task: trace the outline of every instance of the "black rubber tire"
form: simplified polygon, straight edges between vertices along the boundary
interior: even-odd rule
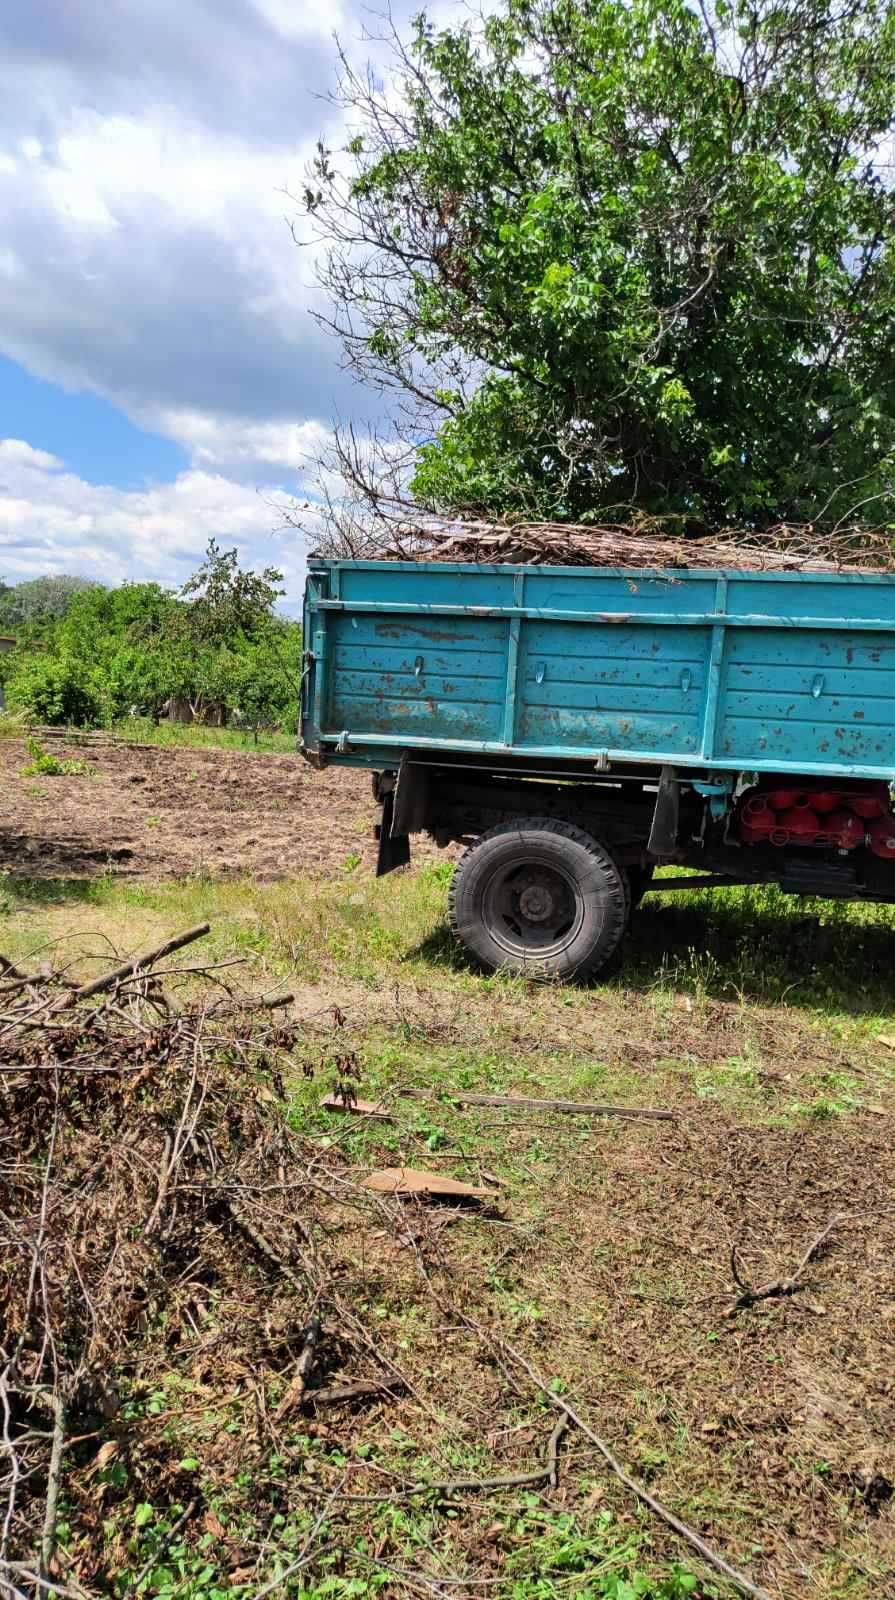
[[[578,827],[550,818],[525,817],[499,824],[482,835],[465,853],[455,870],[448,899],[451,927],[480,969],[514,971],[545,981],[581,980],[597,973],[610,959],[624,935],[632,908],[627,873],[606,847]],[[525,951],[498,922],[489,927],[489,909],[494,903],[493,884],[501,882],[500,875],[523,869],[530,862],[532,870],[560,875],[574,904],[574,926],[547,953]]]

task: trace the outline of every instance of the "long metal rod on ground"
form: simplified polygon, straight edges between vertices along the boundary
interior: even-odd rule
[[[678,1119],[679,1115],[676,1111],[656,1108],[622,1107],[599,1103],[505,1095],[468,1093],[464,1091],[450,1096],[452,1100],[462,1105],[477,1105],[541,1111],[554,1111],[569,1114],[669,1121]],[[425,1091],[402,1089],[402,1095],[425,1099],[434,1098]]]

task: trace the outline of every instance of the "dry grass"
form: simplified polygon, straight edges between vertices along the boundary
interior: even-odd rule
[[[101,1500],[114,1589],[158,1547],[157,1571],[141,1592],[194,1600],[255,1591],[262,1573],[298,1554],[330,1493],[399,1494],[411,1483],[527,1471],[542,1462],[553,1417],[522,1368],[499,1356],[505,1340],[571,1397],[637,1476],[733,1561],[784,1600],[842,1600],[882,1594],[895,1563],[889,1484],[895,1479],[892,1117],[895,1053],[877,1039],[893,1030],[890,973],[891,914],[734,893],[697,907],[680,900],[641,912],[620,974],[590,991],[551,990],[470,974],[443,930],[445,870],[431,867],[374,884],[358,867],[333,879],[281,884],[12,885],[1,943],[16,956],[62,947],[93,973],[107,936],[131,948],[206,914],[216,922],[212,954],[243,953],[256,988],[278,981],[295,990],[297,1027],[281,1108],[297,1136],[347,1177],[400,1162],[476,1179],[489,1172],[504,1184],[498,1215],[453,1214],[363,1200],[351,1186],[325,1204],[320,1220],[341,1297],[407,1378],[404,1396],[347,1409],[297,1412],[271,1438],[257,1422],[258,1403],[272,1416],[289,1378],[264,1361],[260,1295],[278,1326],[302,1324],[307,1310],[256,1256],[244,1287],[256,1354],[242,1366],[217,1339],[232,1301],[208,1295],[200,1339],[181,1322],[153,1348],[168,1351],[154,1378],[132,1364],[114,1433],[122,1451],[96,1474],[97,1442],[85,1443],[76,1484],[106,1483]],[[564,1595],[621,1596],[623,1579],[670,1600],[687,1592],[675,1563],[702,1570],[672,1533],[638,1509],[578,1434],[562,1443],[559,1486],[331,1505],[324,1533],[338,1544],[292,1584],[295,1594],[493,1594],[497,1600],[549,1600]],[[666,1105],[680,1113],[674,1124],[622,1123],[462,1108],[462,1088]],[[393,1107],[393,1123],[370,1125],[320,1111],[320,1097],[344,1073]],[[845,1214],[792,1293],[736,1311],[739,1278],[755,1285],[786,1278],[831,1217]],[[315,1382],[356,1374],[332,1312]],[[192,1496],[200,1508],[167,1550],[166,1532]],[[134,1527],[135,1503],[152,1507],[144,1527]],[[86,1534],[73,1514],[69,1549]]]

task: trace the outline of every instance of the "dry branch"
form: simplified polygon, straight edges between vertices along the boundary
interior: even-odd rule
[[[400,1394],[404,1388],[404,1384],[396,1378],[390,1382],[365,1381],[347,1382],[309,1391],[305,1395],[306,1402],[315,1406],[341,1404],[363,1399],[389,1398]]]
[[[202,923],[191,928],[156,947],[123,963],[109,972],[81,985],[65,998],[66,1005],[71,1005],[109,990],[125,979],[140,971],[151,968],[156,962],[207,935],[211,929],[209,923]]]
[[[624,570],[651,569],[670,576],[683,569],[729,569],[745,571],[895,571],[895,547],[889,531],[855,525],[826,530],[814,526],[781,523],[762,530],[725,528],[703,537],[686,537],[680,520],[643,517],[635,523],[600,525],[542,522],[508,524],[434,518],[420,511],[419,515],[393,520],[377,541],[375,553],[380,559],[619,568]]]
[[[735,1244],[731,1251],[731,1269],[734,1280],[741,1292],[730,1314],[742,1309],[747,1309],[767,1299],[791,1297],[808,1287],[802,1280],[805,1269],[821,1250],[834,1230],[852,1217],[850,1213],[837,1213],[829,1221],[818,1236],[811,1242],[791,1275],[754,1287],[744,1282],[739,1271],[737,1250]]]
[[[262,1318],[246,1299],[252,1294],[306,1318],[326,1289],[325,1273],[295,1242],[302,1212],[310,1218],[325,1168],[303,1138],[291,1132],[282,1119],[279,1061],[295,1042],[296,1027],[269,1014],[284,998],[256,997],[202,964],[189,967],[190,989],[178,1008],[165,996],[155,964],[208,932],[204,923],[124,962],[114,957],[107,970],[84,984],[70,985],[65,967],[24,974],[25,991],[4,997],[6,1027],[0,1037],[0,1125],[16,1130],[0,1161],[0,1254],[4,1263],[0,1306],[0,1571],[20,1572],[11,1589],[73,1593],[70,1574],[57,1574],[56,1531],[60,1504],[94,1492],[68,1442],[95,1436],[97,1414],[115,1415],[120,1402],[118,1385],[161,1354],[146,1330],[147,1305],[184,1349],[200,1336],[211,1285],[216,1322],[252,1380],[265,1356]],[[102,1543],[102,1520],[87,1516],[82,1526],[97,1529],[90,1559],[98,1575],[111,1557]],[[240,1228],[230,1226],[228,1213],[237,1194]],[[38,1409],[51,1420],[35,1427]]]
[[[305,1333],[304,1343],[294,1376],[274,1415],[274,1424],[279,1423],[303,1400],[322,1333],[322,1325],[319,1317],[315,1316],[309,1320]]]
[[[339,1495],[339,1500],[356,1503],[397,1503],[428,1494],[448,1495],[457,1493],[532,1486],[546,1482],[553,1488],[558,1487],[558,1457],[559,1445],[569,1425],[568,1417],[560,1417],[550,1435],[544,1465],[540,1468],[512,1474],[489,1477],[463,1477],[440,1481],[420,1482],[405,1489],[376,1495]]]
[[[129,1583],[125,1592],[125,1600],[129,1600],[137,1591],[145,1578],[153,1567],[161,1562],[164,1556],[178,1535],[186,1525],[194,1513],[199,1502],[193,1497],[163,1537],[158,1548],[154,1549],[151,1555]]]
[[[59,1392],[52,1397],[53,1422],[52,1439],[48,1469],[44,1516],[41,1537],[39,1575],[42,1581],[48,1579],[56,1545],[56,1520],[61,1481],[62,1456],[64,1447],[66,1412],[63,1397]]]

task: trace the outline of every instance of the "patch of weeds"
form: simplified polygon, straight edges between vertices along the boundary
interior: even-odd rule
[[[446,888],[451,883],[455,869],[454,863],[450,861],[436,863],[428,863],[420,869],[419,877],[424,884],[431,884]]]
[[[712,993],[716,991],[722,972],[721,965],[711,951],[690,948],[683,955],[663,956],[660,971],[656,980],[657,987],[671,987],[691,997],[698,1007],[704,1008]]]
[[[411,1124],[407,1130],[421,1140],[428,1151],[434,1152],[447,1148],[455,1143],[444,1127],[435,1122],[428,1116],[423,1111]]]
[[[362,864],[363,858],[361,852],[353,851],[347,855],[342,865],[342,870],[346,875],[355,872],[358,867]]]
[[[812,1101],[792,1103],[788,1108],[791,1114],[817,1122],[826,1122],[846,1114],[855,1109],[854,1103],[849,1103],[845,1100],[832,1098],[827,1096],[819,1096]]]
[[[573,1512],[559,1515],[542,1532],[534,1533],[530,1518],[525,1512],[506,1524],[506,1535],[519,1543],[506,1562],[511,1573],[519,1574],[508,1591],[512,1600],[554,1600],[555,1596],[569,1593],[569,1579],[582,1575],[573,1592],[583,1600],[686,1600],[698,1592],[706,1600],[717,1595],[716,1588],[702,1584],[694,1575],[676,1563],[664,1577],[653,1578],[636,1564],[640,1547],[636,1536],[618,1528],[611,1512],[605,1510],[584,1524]],[[533,1512],[539,1504],[532,1496],[526,1511]]]
[[[270,950],[271,944],[270,932],[262,923],[243,923],[227,925],[224,946],[246,954],[265,954]]]
[[[215,1540],[207,1532],[192,1546],[181,1537],[170,1537],[186,1508],[177,1503],[159,1510],[146,1500],[134,1507],[131,1530],[127,1545],[132,1564],[116,1576],[116,1590],[123,1595],[133,1592],[142,1597],[154,1597],[158,1600],[227,1600],[246,1591],[248,1585],[234,1584],[227,1570],[227,1560],[219,1561],[214,1552]]]
[[[27,740],[27,750],[31,759],[21,770],[22,777],[41,776],[45,777],[62,776],[90,776],[96,771],[90,763],[81,758],[60,759],[43,749],[38,740],[32,737]]]

